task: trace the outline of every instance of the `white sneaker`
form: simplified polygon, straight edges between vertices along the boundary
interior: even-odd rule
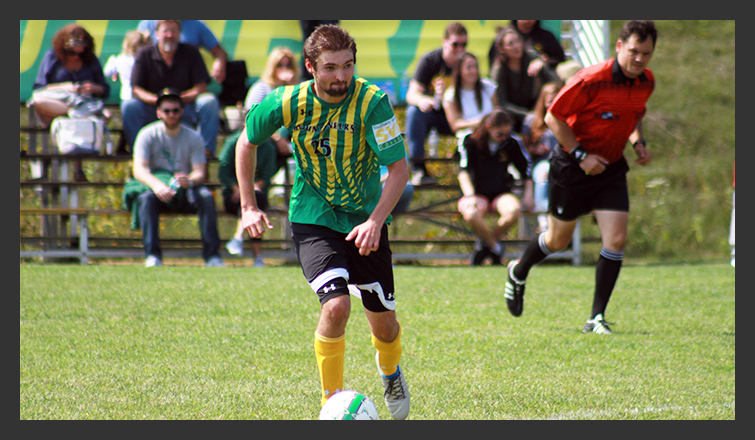
[[[379,361],[379,353],[376,353],[376,362],[378,366],[378,371],[384,387],[384,399],[391,416],[396,420],[405,420],[408,416],[410,408],[410,395],[406,381],[400,367],[398,367],[396,373],[391,377],[384,376],[381,371]]]
[[[583,331],[585,334],[590,332],[600,334],[608,335],[612,334],[609,324],[604,318],[603,314],[597,314],[594,318],[587,321]]]
[[[160,258],[154,255],[149,255],[146,259],[145,263],[145,267],[155,267],[162,266],[162,262]]]
[[[227,242],[226,248],[231,255],[243,256],[243,239],[235,238],[235,237]]]
[[[254,261],[254,267],[257,268],[261,268],[265,266],[263,259],[261,256],[257,256]]]
[[[226,267],[222,260],[219,256],[214,256],[212,257],[206,261],[205,267]]]

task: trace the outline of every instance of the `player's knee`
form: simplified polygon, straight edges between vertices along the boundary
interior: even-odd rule
[[[609,237],[605,237],[602,244],[604,248],[617,252],[623,251],[628,236],[624,233],[620,234],[615,234]]]
[[[322,305],[334,298],[346,295],[347,299],[349,294],[347,279],[340,277],[327,281],[317,290],[317,294]],[[335,312],[343,313],[342,309],[348,307],[350,310],[350,302],[348,305],[344,305],[344,301],[338,301],[328,305],[333,308]]]

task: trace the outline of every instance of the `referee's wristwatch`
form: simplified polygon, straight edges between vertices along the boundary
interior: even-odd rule
[[[637,149],[636,148],[638,144],[642,144],[643,147],[646,147],[647,143],[646,143],[645,139],[642,138],[637,141],[633,143],[633,148]]]
[[[570,151],[569,153],[577,162],[581,162],[586,158],[588,154],[581,144],[578,144],[575,148]]]

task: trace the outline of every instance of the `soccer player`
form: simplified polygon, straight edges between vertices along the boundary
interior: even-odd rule
[[[525,282],[531,268],[552,253],[565,249],[570,242],[578,217],[593,212],[601,232],[602,246],[596,268],[596,280],[592,311],[583,331],[604,334],[612,333],[605,319],[605,311],[621,269],[629,214],[629,201],[626,174],[629,168],[623,152],[628,139],[632,144],[639,164],[645,166],[652,160],[642,133],[642,119],[646,111],[646,104],[655,86],[654,77],[647,66],[653,54],[657,38],[657,31],[653,21],[632,20],[625,23],[616,46],[617,57],[579,71],[560,92],[546,115],[546,123],[562,146],[555,150],[551,159],[549,205],[549,228],[531,240],[520,259],[509,263],[504,295],[511,315],[520,316],[523,310]]]
[[[321,312],[314,336],[314,346],[322,387],[321,405],[333,394],[343,389],[343,367],[345,348],[345,331],[351,308],[350,293],[362,300],[371,331],[379,373],[385,389],[385,400],[393,419],[405,419],[409,413],[410,397],[404,374],[399,366],[401,354],[401,327],[396,317],[392,258],[387,232],[391,212],[405,188],[409,175],[404,142],[388,97],[378,87],[354,75],[356,56],[356,44],[350,35],[337,25],[324,25],[317,28],[304,43],[303,50],[306,68],[314,78],[298,85],[281,87],[272,92],[259,104],[251,108],[246,118],[246,127],[237,144],[236,160],[244,227],[252,237],[259,237],[272,226],[267,216],[255,205],[254,178],[256,145],[267,139],[281,126],[286,126],[291,134],[297,164],[289,211],[295,249],[306,280],[319,297]],[[381,192],[380,165],[387,166],[388,176]]]

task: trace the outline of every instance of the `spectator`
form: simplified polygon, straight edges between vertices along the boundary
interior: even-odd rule
[[[442,47],[427,53],[421,57],[409,85],[406,97],[407,104],[406,115],[406,135],[412,167],[412,181],[414,185],[435,183],[436,179],[429,174],[424,162],[425,154],[425,141],[432,128],[436,128],[439,133],[453,135],[452,131],[442,107],[442,98],[446,88],[451,82],[453,71],[459,63],[467,45],[467,32],[462,24],[454,22],[447,25],[442,42]]]
[[[511,26],[519,33],[522,38],[525,48],[534,49],[553,71],[557,65],[567,60],[566,59],[565,53],[557,37],[551,32],[541,27],[541,20],[511,20]]]
[[[219,102],[213,94],[205,93],[210,79],[198,49],[193,45],[179,42],[181,27],[181,20],[157,20],[155,34],[158,43],[144,47],[137,53],[132,74],[133,98],[122,103],[123,113],[123,128],[128,144],[133,145],[136,135],[141,128],[157,119],[155,108],[158,93],[165,88],[172,88],[180,91],[184,106],[183,121],[193,127],[197,127],[200,134],[204,141],[204,149],[208,157],[214,157],[219,129]]]
[[[546,214],[548,207],[548,177],[550,166],[550,156],[558,146],[558,140],[545,122],[545,114],[563,85],[560,81],[545,84],[543,88],[533,111],[529,113],[525,119],[521,136],[532,160],[533,166],[532,174],[534,185],[534,210],[541,213],[538,217],[538,233],[547,229],[548,223]]]
[[[109,77],[114,81],[120,81],[121,85],[120,92],[120,100],[124,101],[132,98],[131,77],[136,53],[142,47],[152,43],[150,35],[145,32],[135,30],[127,33],[124,38],[122,45],[122,51],[118,54],[109,56],[104,68],[104,74]]]
[[[302,31],[302,45],[317,27],[322,25],[337,24],[339,23],[339,20],[298,20]],[[305,60],[302,56],[301,62],[302,80],[310,80],[314,78],[307,70],[305,66]]]
[[[259,103],[272,91],[278,87],[297,84],[301,82],[301,72],[290,49],[283,47],[276,47],[270,53],[260,79],[253,84],[247,95],[244,107],[247,112],[255,104]],[[276,162],[276,171],[285,165],[287,158],[292,157],[292,150],[287,129],[282,128],[271,137],[277,149]]]
[[[225,211],[238,217],[237,226],[232,239],[227,243],[226,248],[231,255],[243,256],[244,229],[241,220],[241,209],[239,187],[236,172],[235,159],[236,145],[242,131],[237,131],[227,138],[218,157],[219,161],[218,176],[221,183]],[[257,151],[254,190],[257,205],[263,212],[268,210],[268,194],[271,180],[277,169],[276,163],[277,155],[277,150],[274,143],[269,139],[257,146]],[[264,267],[264,261],[262,257],[262,238],[252,238],[251,242],[254,255],[254,267]]]
[[[104,68],[104,74],[109,77],[115,82],[120,81],[120,98],[122,107],[123,102],[133,97],[131,83],[131,75],[133,68],[136,53],[142,47],[151,44],[152,40],[148,32],[133,30],[126,34],[123,41],[121,53],[109,57]],[[116,154],[121,155],[128,155],[125,136],[121,136]]]
[[[513,132],[513,120],[504,110],[496,109],[480,122],[475,130],[464,138],[460,147],[460,171],[458,177],[463,196],[458,203],[458,210],[478,237],[475,251],[470,259],[470,264],[474,266],[480,265],[490,256],[493,265],[500,265],[504,256],[504,246],[499,241],[518,220],[521,214],[521,205],[519,200],[512,192],[514,179],[508,171],[509,164],[513,164],[519,172],[525,186],[522,202],[526,208],[531,210],[533,205],[533,184],[531,176],[531,161],[522,142]],[[488,228],[484,216],[488,213],[497,213],[499,217],[492,231]]]
[[[444,95],[443,106],[449,125],[460,141],[477,126],[484,116],[492,112],[493,108],[492,98],[495,92],[496,86],[490,79],[480,77],[478,59],[472,54],[468,52],[463,55],[458,67],[455,71],[453,79],[453,86],[447,89]]]
[[[298,84],[301,80],[301,72],[295,61],[294,56],[290,49],[280,46],[273,49],[268,56],[266,64],[258,81],[253,84],[247,95],[244,106],[247,111],[251,108],[251,105],[260,103],[265,96],[276,88],[281,86]]]
[[[104,100],[109,97],[110,87],[105,78],[101,64],[95,54],[94,40],[87,30],[78,24],[71,23],[58,30],[53,37],[52,47],[42,59],[34,85],[32,97],[27,104],[33,107],[37,117],[44,128],[49,127],[53,119],[60,116],[84,116],[90,114],[102,116],[107,120],[110,116],[104,108]],[[88,181],[82,169],[82,160],[76,159],[74,166],[74,181]],[[83,153],[78,150],[72,153]]]
[[[491,71],[491,77],[497,84],[494,101],[496,105],[508,111],[514,119],[514,129],[517,134],[521,132],[523,120],[534,107],[543,85],[548,82],[558,80],[558,76],[533,51],[525,51],[521,37],[514,28],[504,28],[496,38],[496,44],[501,54],[494,62]]]
[[[191,44],[198,48],[204,48],[213,55],[214,59],[210,75],[218,84],[222,84],[226,76],[226,66],[228,59],[228,54],[220,44],[216,37],[208,26],[202,20],[179,20],[181,23],[181,28],[179,42]],[[149,32],[153,41],[156,41],[156,35],[157,23],[161,20],[143,20],[138,24],[138,29]]]
[[[224,267],[218,251],[220,241],[217,230],[217,214],[213,195],[203,184],[206,179],[206,161],[202,139],[195,130],[182,123],[183,99],[179,90],[166,89],[158,94],[156,104],[158,121],[148,124],[140,130],[134,145],[133,173],[134,179],[124,187],[124,199],[126,207],[134,213],[133,227],[141,226],[146,257],[145,266],[150,267],[163,265],[159,234],[159,213],[163,210],[198,214],[203,245],[202,254],[206,267]]]

